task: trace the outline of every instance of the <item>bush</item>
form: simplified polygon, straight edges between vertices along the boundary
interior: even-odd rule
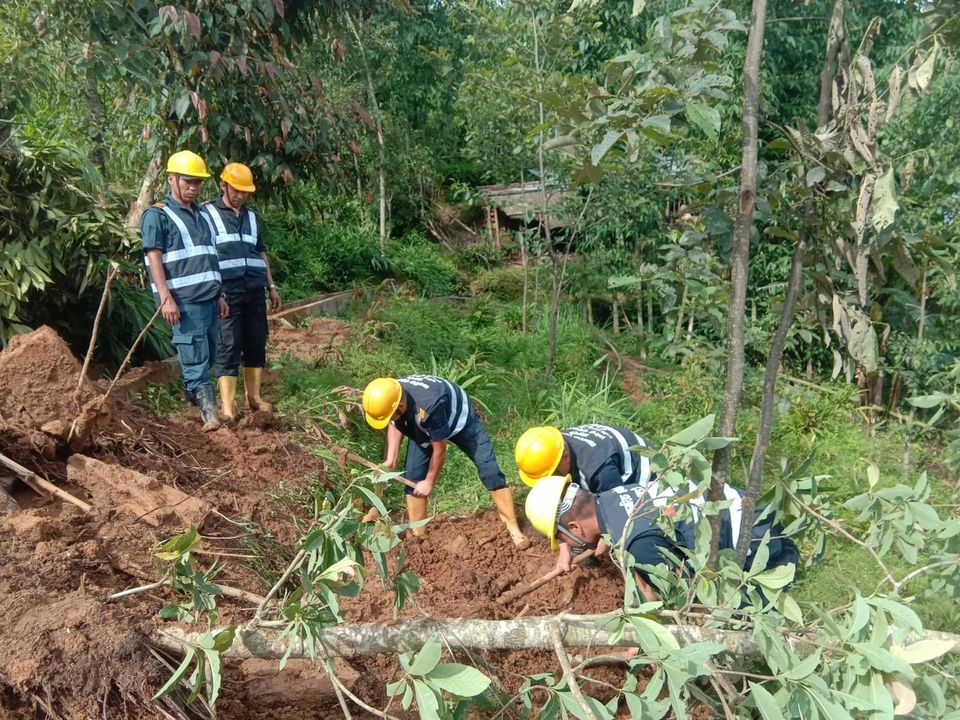
[[[269,213],[265,221],[268,250],[274,275],[286,300],[294,300],[322,292],[349,288],[356,283],[376,280],[388,266],[380,256],[379,241],[374,231],[359,224],[346,213],[346,219],[340,218],[325,220],[288,213]]]
[[[397,276],[414,284],[421,294],[427,297],[453,295],[459,291],[461,285],[453,262],[444,255],[440,247],[428,240],[420,232],[408,232],[399,239],[391,241],[388,245],[387,254]]]

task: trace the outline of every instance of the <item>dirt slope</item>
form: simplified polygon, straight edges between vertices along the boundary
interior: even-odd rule
[[[51,429],[50,422],[69,423],[77,409],[71,397],[80,366],[53,331],[43,328],[0,353],[0,450],[95,506],[91,514],[14,486],[22,512],[0,517],[0,681],[0,718],[166,718],[174,710],[149,700],[168,674],[143,642],[161,621],[156,613],[171,596],[161,589],[108,604],[107,595],[158,579],[151,549],[160,541],[184,529],[176,512],[150,512],[149,498],[193,497],[201,508],[212,508],[203,521],[204,547],[214,549],[203,561],[228,563],[218,582],[259,594],[267,590],[260,578],[262,560],[250,558],[238,539],[251,521],[268,533],[277,557],[267,559],[276,565],[291,553],[300,535],[289,514],[268,498],[268,490],[304,488],[308,474],[323,479],[323,463],[298,444],[299,435],[278,428],[234,427],[203,435],[196,418],[185,414],[161,419],[125,400],[118,400],[81,459]],[[402,616],[503,618],[569,610],[580,614],[617,608],[622,590],[619,576],[612,568],[580,569],[507,606],[495,601],[501,591],[541,575],[554,563],[544,541],[518,552],[492,510],[470,518],[435,517],[425,538],[409,542],[407,564],[422,580],[422,588]],[[218,716],[223,720],[267,717],[294,720],[335,717],[341,713],[327,681],[307,663],[296,663],[279,675],[274,664],[250,662],[228,666]],[[341,664],[339,675],[363,698],[378,708],[387,704],[383,686],[396,677],[396,659],[375,656]],[[511,692],[521,683],[521,675],[558,669],[553,653],[537,651],[486,652],[483,657]],[[393,596],[383,590],[371,567],[367,586],[361,596],[344,602],[349,622],[393,621]],[[222,598],[222,622],[243,622],[251,616],[250,604]],[[590,671],[605,682],[621,683],[623,671],[605,669]],[[95,401],[99,388],[89,383],[82,388],[81,403]],[[305,347],[319,346],[312,336]]]

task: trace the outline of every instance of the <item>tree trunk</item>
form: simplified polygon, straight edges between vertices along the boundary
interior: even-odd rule
[[[344,16],[356,40],[366,77],[366,90],[373,114],[374,123],[378,147],[378,178],[379,200],[379,238],[381,255],[385,254],[385,244],[387,239],[386,220],[387,211],[385,165],[385,142],[381,112],[377,99],[373,75],[368,62],[362,40],[357,27],[349,13],[344,10]]]
[[[153,203],[156,186],[161,175],[162,165],[161,159],[158,155],[150,162],[143,178],[137,198],[131,205],[128,211],[126,222],[126,227],[133,230],[139,229],[140,219],[147,208]]]
[[[752,535],[749,529],[752,528],[756,510],[756,503],[760,493],[763,466],[768,449],[774,418],[776,380],[783,353],[788,332],[794,317],[796,303],[803,280],[804,257],[806,253],[808,234],[812,226],[814,213],[812,201],[808,201],[805,215],[792,260],[790,275],[778,325],[773,338],[767,361],[761,403],[761,417],[750,465],[746,492],[742,502],[741,531],[737,546],[741,566],[746,560]]]
[[[549,330],[548,351],[545,370],[547,380],[551,381],[557,348],[557,325],[564,267],[554,246],[549,215],[547,211],[547,197],[545,187],[545,137],[543,128],[545,121],[545,109],[542,100],[538,100],[539,127],[537,155],[539,176],[538,181],[541,206],[539,218],[552,264],[552,288],[549,321]],[[534,58],[537,80],[538,98],[543,95],[543,64],[539,48],[539,30],[535,9],[532,13],[532,24],[534,44]]]
[[[586,299],[586,311],[587,321],[588,325],[593,326],[593,316],[592,299],[588,296]]]
[[[103,130],[103,120],[102,103],[99,95],[98,80],[92,64],[93,56],[92,43],[84,43],[83,52],[84,59],[87,63],[85,71],[87,108],[90,125],[90,135],[92,151],[92,158],[102,177],[105,185],[108,179],[106,171],[106,157]]]
[[[766,0],[753,0],[744,71],[743,133],[740,193],[731,251],[731,296],[728,308],[728,359],[724,397],[718,436],[735,437],[737,414],[741,397],[744,369],[744,318],[753,213],[756,196],[758,111],[759,99],[760,70],[765,26]],[[722,501],[730,462],[731,446],[715,451],[709,498],[714,501]],[[720,530],[720,514],[710,515],[712,538],[709,560],[710,567],[716,568]],[[743,531],[749,535],[749,527]]]
[[[613,333],[618,336],[620,332],[620,307],[616,293],[612,300],[612,321]]]
[[[621,633],[615,633],[619,615],[615,613],[602,615],[541,616],[509,620],[446,619],[423,618],[388,624],[378,622],[330,627],[318,631],[316,641],[317,654],[321,657],[352,657],[419,650],[434,634],[443,637],[452,645],[478,649],[553,649],[550,630],[558,625],[564,647],[637,647],[640,638],[628,622]],[[733,660],[762,660],[764,656],[751,631],[720,630],[697,626],[664,624],[664,628],[673,635],[681,646],[702,642],[714,642],[725,646]],[[310,649],[298,640],[280,637],[276,630],[264,628],[254,631],[238,629],[233,646],[224,653],[229,657],[275,659],[283,657],[291,641],[293,646],[290,658],[309,658]],[[202,634],[173,626],[166,626],[153,632],[152,640],[159,646],[181,653],[189,644],[195,644]],[[819,639],[787,635],[787,642],[798,656],[805,657],[816,650]],[[926,631],[921,638],[952,642],[951,654],[960,654],[960,635],[944,632]],[[215,635],[220,628],[211,630]]]
[[[522,327],[522,332],[525,336],[528,331],[528,305],[529,283],[529,262],[527,248],[526,234],[522,229],[519,233],[523,274],[522,303],[521,309],[522,313],[521,323]]]
[[[818,126],[822,127],[827,124],[832,114],[832,93],[838,53],[844,38],[843,18],[844,14],[844,0],[833,0],[826,45],[824,63],[821,73],[820,92],[818,107]]]

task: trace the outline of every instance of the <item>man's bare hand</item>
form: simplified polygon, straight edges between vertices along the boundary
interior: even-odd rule
[[[180,312],[178,307],[172,296],[169,295],[165,298],[161,299],[161,313],[165,321],[171,326],[177,325],[180,321]]]
[[[275,311],[279,310],[282,304],[281,296],[277,290],[274,288],[269,290],[269,296],[272,310]]]
[[[598,541],[594,554],[596,557],[600,557],[608,551],[608,547],[604,541],[602,537]]]
[[[567,573],[571,571],[572,567],[572,554],[569,546],[565,543],[561,543],[559,547],[557,560],[555,564],[554,570],[563,573]]]
[[[218,305],[219,315],[220,318],[226,318],[229,313],[229,306],[224,297],[220,297]]]
[[[432,491],[434,485],[433,481],[422,480],[418,482],[413,490],[414,495],[421,497],[427,497]]]

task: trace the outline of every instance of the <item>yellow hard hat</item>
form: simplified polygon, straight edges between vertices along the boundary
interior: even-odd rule
[[[249,192],[255,192],[256,188],[254,184],[252,172],[249,167],[241,163],[231,162],[225,166],[219,178],[238,191]]]
[[[558,548],[557,533],[557,523],[561,502],[571,481],[570,475],[562,476],[550,476],[539,479],[529,492],[525,501],[525,513],[532,526],[539,532],[547,537],[550,542],[552,551]]]
[[[518,440],[515,447],[515,460],[518,467],[520,476],[524,483],[532,488],[539,479],[552,474],[560,463],[564,449],[564,439],[559,430],[553,427],[544,426],[531,428],[524,432]]]
[[[402,387],[398,380],[391,378],[377,378],[368,384],[363,392],[362,404],[368,424],[378,430],[386,427],[390,422],[400,402],[402,395]]]
[[[199,155],[187,150],[183,150],[172,154],[168,159],[166,167],[166,172],[184,176],[200,178],[206,178],[210,177],[204,161]]]

